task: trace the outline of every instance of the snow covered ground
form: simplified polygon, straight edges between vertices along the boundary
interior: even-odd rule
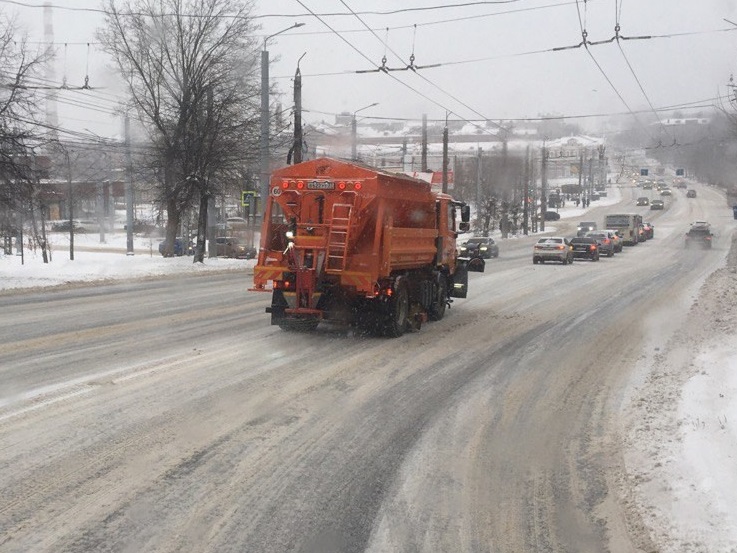
[[[52,286],[78,282],[87,282],[181,274],[228,270],[238,271],[252,268],[256,261],[221,258],[206,258],[204,264],[193,264],[191,256],[164,258],[159,254],[158,245],[161,239],[134,237],[134,256],[126,256],[126,234],[121,232],[107,235],[104,243],[100,243],[98,233],[75,235],[74,261],[70,259],[68,234],[50,232],[48,236],[52,246],[51,262],[45,265],[40,251],[25,250],[22,257],[15,252],[11,255],[3,255],[0,251],[0,290]]]
[[[660,553],[737,553],[737,401],[737,237],[734,237],[726,266],[708,276],[690,308],[686,320],[678,323],[668,339],[656,331],[650,333],[640,360],[644,381],[637,384],[625,410],[624,436],[626,473],[623,494],[640,512],[652,540]],[[650,322],[653,330],[662,325],[669,313],[654,313]]]

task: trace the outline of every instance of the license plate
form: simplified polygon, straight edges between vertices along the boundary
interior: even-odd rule
[[[313,190],[331,190],[335,189],[335,183],[332,181],[311,181],[307,183],[307,188]]]

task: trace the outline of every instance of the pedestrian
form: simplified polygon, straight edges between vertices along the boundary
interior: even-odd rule
[[[576,207],[579,207],[580,201],[579,197],[576,197],[575,202]]]

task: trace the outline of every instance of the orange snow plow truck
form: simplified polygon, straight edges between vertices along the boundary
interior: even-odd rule
[[[287,330],[312,330],[322,321],[354,325],[372,333],[396,337],[411,329],[418,329],[423,321],[441,319],[452,298],[466,298],[469,271],[484,272],[483,260],[457,258],[456,234],[469,228],[469,207],[446,194],[432,192],[430,183],[406,176],[329,158],[320,158],[280,169],[272,174],[262,230],[258,262],[254,269],[254,291],[272,291],[272,303],[265,311],[271,314],[271,323]]]

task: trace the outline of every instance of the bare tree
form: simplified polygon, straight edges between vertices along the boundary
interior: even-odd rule
[[[36,132],[37,126],[34,116],[37,111],[35,93],[29,81],[50,57],[49,51],[31,52],[25,37],[21,35],[15,20],[0,13],[0,220],[0,225],[10,229],[10,214],[28,212],[32,215],[37,206],[38,177],[34,160],[33,146],[39,142]]]
[[[171,256],[182,213],[194,204],[199,204],[198,240],[195,261],[203,261],[208,201],[230,177],[244,173],[243,164],[248,147],[247,140],[256,136],[253,130],[258,122],[257,48],[253,35],[252,0],[129,0],[123,3],[107,0],[107,24],[99,33],[100,39],[115,61],[128,86],[130,105],[138,115],[153,144],[153,156],[160,165],[160,200],[167,213],[166,242]]]

